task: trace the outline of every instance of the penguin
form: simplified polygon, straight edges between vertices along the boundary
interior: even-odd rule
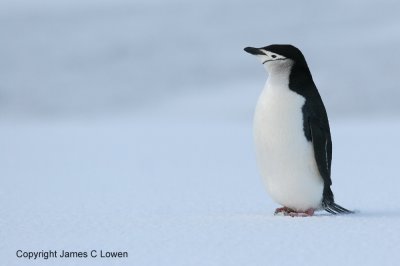
[[[296,216],[313,216],[315,211],[324,210],[332,214],[348,214],[353,212],[335,203],[331,187],[332,183],[331,178],[332,144],[329,122],[325,107],[315,84],[305,58],[299,49],[291,45],[274,44],[260,48],[246,47],[245,51],[257,57],[264,66],[268,74],[268,78],[257,103],[254,116],[254,139],[256,150],[256,155],[262,178],[269,194],[275,202],[283,206],[275,210],[275,215]]]

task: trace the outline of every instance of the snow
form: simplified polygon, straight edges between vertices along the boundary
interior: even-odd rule
[[[182,3],[178,1],[48,1],[4,0],[0,9],[0,31],[3,37],[0,43],[0,218],[0,256],[2,265],[299,265],[395,265],[399,261],[400,233],[399,180],[397,170],[400,130],[398,77],[399,61],[391,59],[399,53],[399,38],[395,33],[400,23],[397,1],[338,2],[327,4],[312,0],[313,8],[285,1],[281,3],[197,1]],[[304,50],[330,116],[333,142],[333,189],[337,203],[359,212],[346,216],[334,216],[321,212],[310,218],[274,217],[273,212],[277,206],[266,193],[256,166],[252,135],[252,114],[265,78],[261,64],[241,50],[246,46],[264,45],[272,42],[294,43]],[[28,261],[15,255],[18,249],[25,251],[60,250],[75,251],[127,251],[130,257],[117,259],[83,258]],[[279,25],[272,23],[284,15],[290,16]]]
[[[331,122],[334,145],[333,170],[333,188],[337,201],[345,207],[358,210],[358,214],[346,216],[333,216],[322,212],[311,218],[274,217],[272,213],[277,206],[266,194],[255,164],[250,113],[245,119],[234,120],[231,111],[239,109],[234,101],[226,103],[223,117],[214,116],[212,108],[203,113],[198,110],[205,104],[220,107],[218,94],[208,92],[177,98],[172,105],[161,105],[155,110],[109,118],[95,119],[4,121],[0,124],[1,156],[2,187],[1,192],[1,258],[6,265],[26,265],[28,260],[16,258],[15,253],[18,249],[29,251],[54,250],[87,251],[94,249],[128,251],[129,257],[125,259],[49,259],[49,263],[60,265],[257,265],[293,265],[297,264],[316,265],[394,265],[398,260],[397,252],[400,236],[400,212],[397,192],[400,182],[397,176],[397,138],[400,133],[399,118],[343,120]],[[221,90],[221,97],[229,91]]]

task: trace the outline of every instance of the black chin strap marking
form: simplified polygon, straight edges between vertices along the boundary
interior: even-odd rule
[[[266,64],[264,63],[271,61],[286,60],[288,58],[279,58],[277,59],[273,59],[264,61],[262,64]]]

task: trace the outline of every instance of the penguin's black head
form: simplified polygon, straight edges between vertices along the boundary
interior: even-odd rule
[[[305,59],[303,55],[299,49],[292,45],[273,44],[275,45],[271,45],[259,48],[247,47],[244,50],[249,53],[257,56],[261,60],[262,64],[277,64],[277,63],[281,64],[286,61],[290,61],[300,66],[307,66]]]

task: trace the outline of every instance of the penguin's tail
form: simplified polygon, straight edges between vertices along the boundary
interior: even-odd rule
[[[351,214],[356,212],[347,209],[333,202],[328,204],[323,204],[323,206],[324,210],[334,215],[341,214]]]

